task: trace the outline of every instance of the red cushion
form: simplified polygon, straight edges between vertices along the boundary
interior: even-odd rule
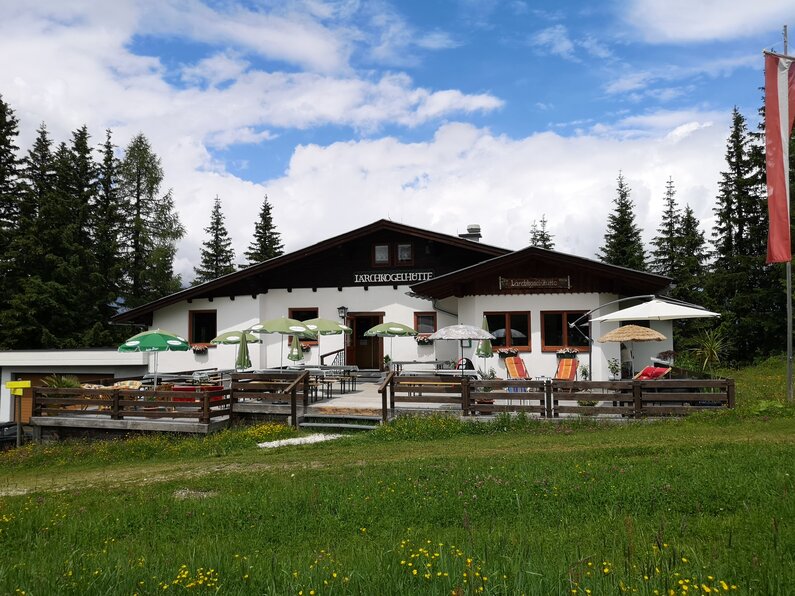
[[[654,380],[659,378],[663,376],[668,373],[671,369],[670,368],[662,367],[647,366],[639,373],[634,377],[637,380]]]

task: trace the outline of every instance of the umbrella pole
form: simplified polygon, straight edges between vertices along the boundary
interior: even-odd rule
[[[156,350],[154,353],[154,370],[153,389],[157,389],[157,378],[158,360],[158,356],[159,354]]]

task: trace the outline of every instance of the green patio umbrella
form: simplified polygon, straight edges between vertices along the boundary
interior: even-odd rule
[[[345,334],[347,335],[352,333],[352,328],[337,321],[320,318],[313,318],[302,322],[313,332],[319,336],[322,335],[334,335]],[[318,349],[320,352],[320,342],[318,337]],[[320,357],[319,358],[319,364],[321,364]]]
[[[297,362],[302,361],[304,357],[303,352],[298,335],[293,335],[291,346],[287,358],[292,361]]]
[[[302,338],[307,338],[314,339],[316,336],[303,322],[285,317],[270,320],[255,324],[248,330],[257,333],[277,333],[283,336],[288,335],[298,336]],[[280,352],[280,368],[283,362],[281,350]]]
[[[173,333],[158,328],[158,329],[142,332],[131,337],[124,342],[118,349],[119,352],[154,352],[154,360],[153,371],[154,377],[153,386],[157,387],[158,354],[162,351],[186,351],[190,349],[189,343],[183,338]]]
[[[475,354],[484,359],[483,368],[484,375],[486,372],[485,359],[493,357],[493,349],[490,339],[483,339],[479,341]],[[488,320],[484,314],[483,318],[482,329],[487,332],[489,332]]]
[[[235,370],[244,370],[251,367],[251,362],[248,349],[248,343],[258,343],[261,341],[252,334],[244,331],[230,331],[221,334],[211,340],[211,344],[218,344],[233,345],[237,346],[235,362]]]
[[[392,322],[386,322],[375,326],[365,331],[364,336],[371,337],[390,337],[390,351],[389,358],[391,362],[392,344],[392,338],[397,337],[415,336],[419,333],[412,328],[403,324]]]

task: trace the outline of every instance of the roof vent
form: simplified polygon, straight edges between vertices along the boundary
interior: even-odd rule
[[[481,232],[481,228],[479,224],[471,224],[467,226],[467,232],[458,235],[461,238],[478,242],[482,238]]]

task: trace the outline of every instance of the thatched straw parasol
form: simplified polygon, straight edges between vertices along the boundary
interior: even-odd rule
[[[596,340],[602,343],[611,342],[625,342],[630,344],[630,355],[632,362],[632,373],[634,376],[634,355],[632,354],[631,343],[637,341],[662,341],[666,339],[664,335],[652,329],[635,325],[624,325],[604,335]]]
[[[662,341],[666,339],[664,335],[652,329],[635,325],[624,325],[604,335],[597,340],[602,343],[611,342],[653,341]]]

